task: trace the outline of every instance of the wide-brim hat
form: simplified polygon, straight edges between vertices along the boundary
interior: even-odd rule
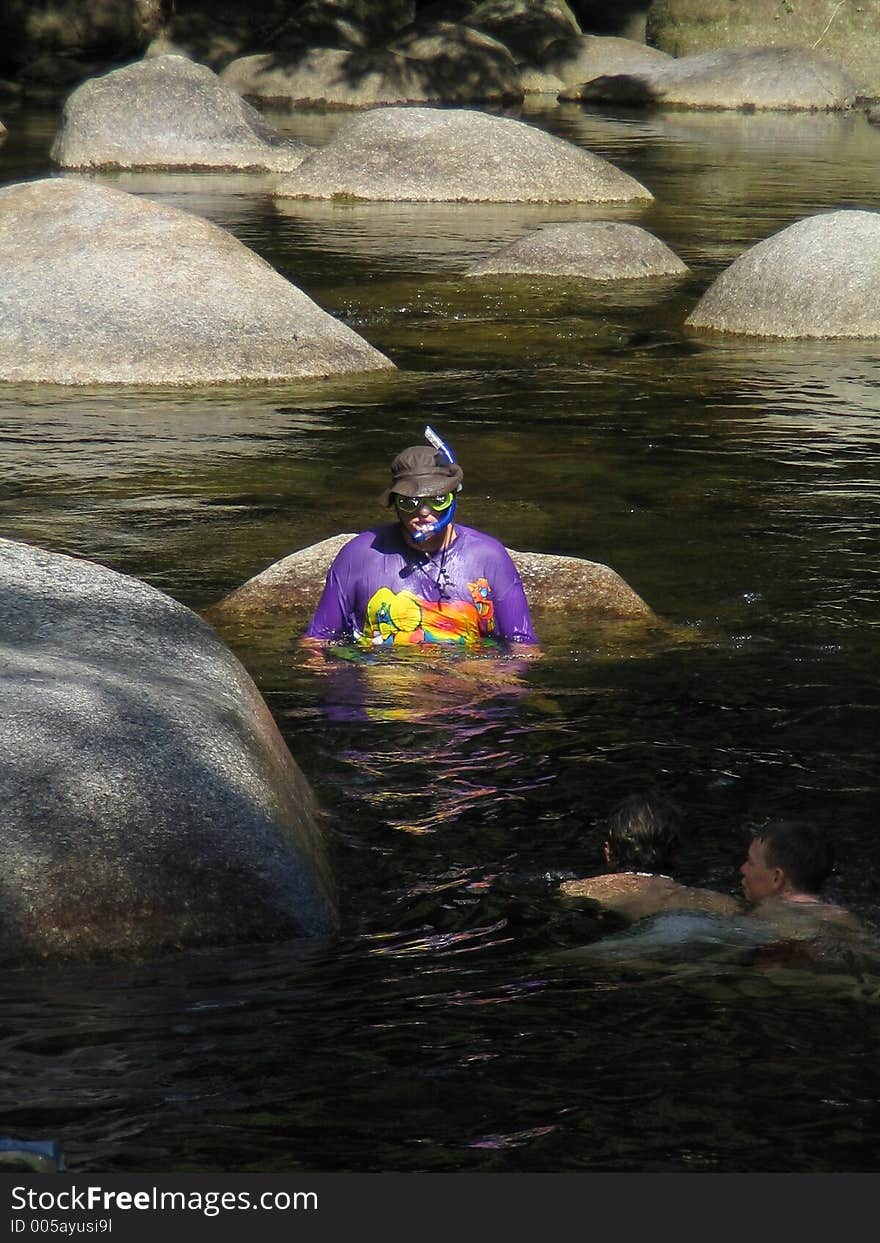
[[[391,466],[391,484],[379,499],[381,504],[390,506],[393,493],[410,497],[437,496],[460,490],[463,478],[463,471],[457,463],[451,463],[438,451],[430,445],[417,445],[405,449],[393,459]]]

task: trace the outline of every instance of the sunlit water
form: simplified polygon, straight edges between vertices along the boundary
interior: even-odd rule
[[[62,1141],[71,1170],[864,1170],[876,1168],[878,970],[775,971],[701,961],[643,971],[570,959],[565,952],[616,931],[615,922],[556,895],[560,879],[599,869],[602,818],[620,796],[651,784],[680,801],[691,831],[676,872],[681,879],[734,892],[748,824],[771,814],[809,814],[834,833],[840,864],[830,892],[875,925],[880,919],[876,754],[880,713],[877,674],[880,341],[767,343],[692,337],[681,326],[703,287],[745,247],[816,210],[880,206],[880,132],[857,117],[592,113],[572,105],[531,108],[531,119],[615,161],[656,193],[648,208],[299,204],[271,197],[271,178],[134,174],[101,180],[207,216],[238,236],[397,362],[397,373],[336,381],[182,391],[0,387],[1,534],[94,559],[148,580],[199,609],[292,549],[375,522],[389,458],[430,422],[453,442],[466,471],[461,517],[513,545],[610,563],[671,625],[597,628],[542,614],[545,659],[533,664],[478,653],[307,662],[290,641],[306,619],[226,635],[256,679],[292,750],[328,810],[346,928],[339,942],[219,950],[138,966],[3,975],[4,1133]],[[471,261],[542,223],[609,216],[644,224],[690,265],[685,280],[598,287],[586,282],[463,278]],[[54,114],[11,115],[0,166],[4,182],[47,174]],[[272,117],[306,142],[323,143],[341,117]]]

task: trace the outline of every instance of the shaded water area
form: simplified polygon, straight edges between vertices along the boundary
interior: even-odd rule
[[[735,893],[749,825],[769,815],[809,815],[833,832],[840,862],[829,895],[880,925],[877,771],[880,440],[880,341],[778,343],[690,336],[682,322],[709,280],[747,246],[814,211],[880,205],[880,133],[862,117],[591,112],[573,105],[531,106],[524,116],[611,159],[655,192],[649,207],[302,204],[272,199],[268,178],[122,174],[103,181],[203,214],[231,231],[394,360],[397,373],[335,381],[183,391],[0,387],[0,532],[134,573],[200,610],[289,550],[377,521],[389,458],[431,422],[454,446],[466,472],[459,516],[517,548],[575,555],[612,565],[671,626],[575,626],[567,616],[539,616],[546,656],[532,665],[477,652],[307,662],[281,625],[224,634],[256,679],[291,749],[327,809],[346,928],[337,942],[219,949],[138,966],[3,973],[3,1133],[62,1141],[71,1171],[863,1171],[877,1168],[879,971],[861,962],[810,972],[698,961],[643,971],[563,956],[616,930],[614,919],[557,895],[560,879],[599,870],[602,818],[622,795],[653,785],[683,806],[690,831],[677,877]],[[592,218],[635,221],[664,239],[692,269],[686,280],[616,285],[461,277],[469,262],[540,223]],[[3,183],[46,174],[54,114],[13,115],[0,159]],[[321,144],[340,116],[271,116],[287,132]]]

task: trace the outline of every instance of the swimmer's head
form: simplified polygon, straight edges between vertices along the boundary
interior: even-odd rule
[[[613,811],[606,822],[605,858],[609,866],[620,870],[659,871],[668,866],[680,841],[679,815],[674,805],[656,796],[631,795],[624,799]]]
[[[379,501],[386,506],[395,505],[398,519],[414,543],[421,543],[442,533],[452,522],[456,506],[456,497],[462,486],[463,472],[461,467],[433,444],[410,446],[397,455],[391,463],[391,482]],[[412,504],[421,501],[413,511]]]
[[[832,845],[821,828],[809,822],[790,820],[775,820],[769,822],[755,832],[747,861],[742,868],[743,886],[747,899],[755,901],[774,893],[797,893],[818,895],[834,870],[834,857]]]
[[[380,503],[387,506],[391,505],[395,495],[411,498],[443,495],[449,492],[455,493],[461,490],[464,472],[458,463],[448,461],[441,451],[429,444],[420,444],[402,450],[392,461],[390,485],[381,496]]]

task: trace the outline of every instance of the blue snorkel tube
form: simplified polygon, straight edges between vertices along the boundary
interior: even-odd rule
[[[411,537],[415,543],[421,543],[436,536],[448,527],[454,516],[456,505],[455,493],[454,491],[452,503],[439,519],[426,529],[418,533],[412,533]],[[427,424],[423,433],[426,439],[450,464],[455,465],[456,459],[448,444]],[[457,492],[460,488],[460,483],[455,490]]]

